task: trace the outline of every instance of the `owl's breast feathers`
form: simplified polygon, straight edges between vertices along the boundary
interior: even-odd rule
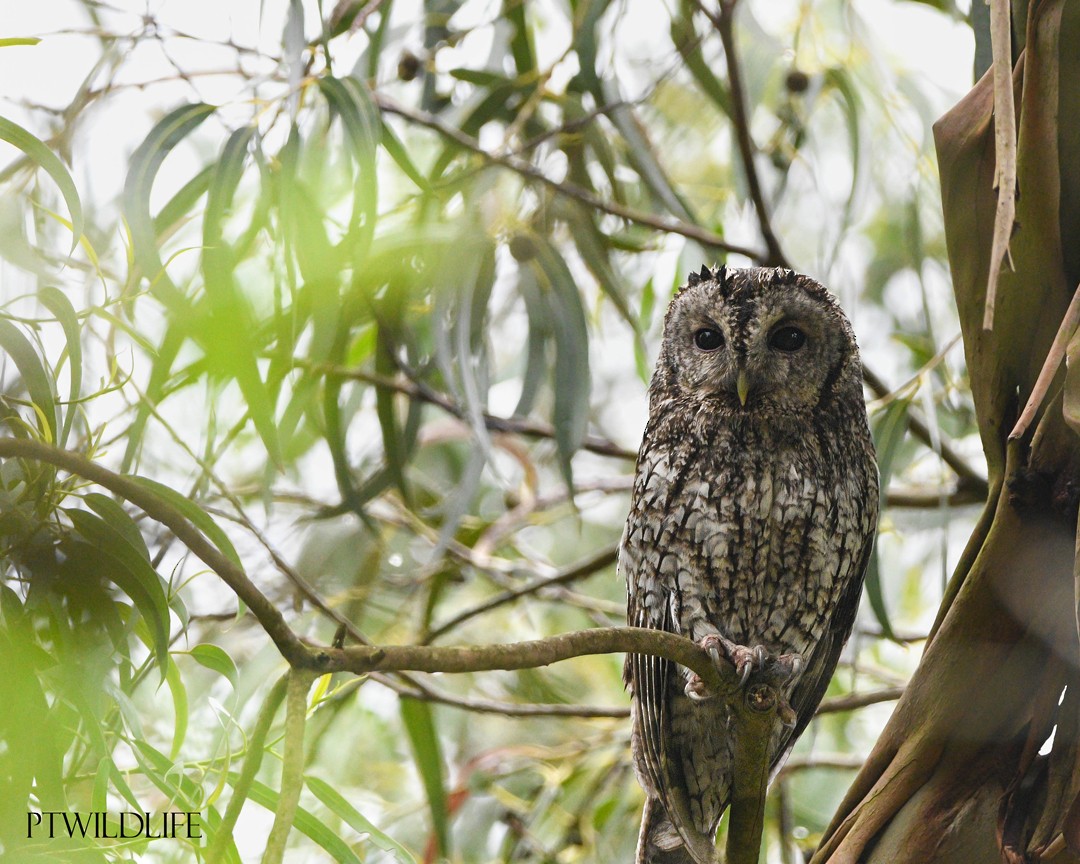
[[[876,523],[877,474],[865,418],[854,417],[849,429],[820,429],[811,418],[717,418],[699,409],[688,422],[686,410],[655,413],[640,451],[637,477],[621,555],[630,593],[649,608],[668,602],[673,628],[695,640],[717,631],[740,644],[761,644],[774,653],[804,653],[820,639],[851,580],[861,581],[864,549]]]
[[[853,623],[876,524],[878,500],[877,471],[865,413],[833,413],[828,424],[811,417],[732,418],[676,405],[669,412],[655,404],[639,455],[631,507],[620,552],[620,568],[628,583],[628,624],[682,633],[696,641],[713,632],[746,646],[763,645],[770,653],[801,653],[805,669],[789,687],[788,698],[797,716],[796,729],[777,729],[770,748],[770,764],[777,767],[819,704]],[[661,802],[676,834],[692,848],[714,830],[729,796],[731,763],[730,722],[724,702],[692,703],[683,693],[685,680],[668,661],[631,654],[625,673],[634,697],[634,749],[639,778],[652,799]],[[661,826],[650,843],[667,835]]]

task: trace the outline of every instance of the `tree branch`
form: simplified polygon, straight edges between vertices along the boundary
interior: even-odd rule
[[[431,630],[423,640],[428,643],[468,620],[472,618],[525,596],[539,592],[548,587],[567,584],[586,577],[615,563],[617,559],[617,546],[603,550],[559,572],[555,576],[537,579],[518,588],[505,591],[475,606],[465,610]]]
[[[732,704],[736,721],[736,767],[728,845],[728,864],[758,861],[768,772],[768,748],[779,710],[785,707],[777,690],[769,683],[756,683],[744,689],[732,663],[715,660],[696,643],[681,635],[643,628],[621,627],[578,631],[538,640],[505,644],[448,647],[400,646],[309,647],[300,641],[274,605],[253,585],[241,568],[213,546],[181,512],[139,482],[91,462],[81,455],[37,441],[0,437],[0,458],[25,458],[50,464],[109,489],[167,527],[248,605],[290,666],[286,728],[286,749],[281,798],[265,860],[273,861],[283,850],[302,782],[303,734],[307,691],[313,675],[342,671],[365,676],[376,672],[470,672],[535,668],[575,657],[622,652],[660,655],[698,674],[706,688]]]
[[[940,442],[940,457],[957,475],[960,481],[959,488],[966,489],[986,500],[989,490],[987,479],[977,471],[943,438]],[[929,447],[933,448],[933,437],[924,421],[910,410],[906,413],[908,426],[914,436]],[[882,398],[888,395],[891,391],[884,381],[864,364],[863,369],[863,381],[876,397]]]
[[[482,148],[476,140],[459,130],[444,123],[435,115],[401,105],[376,92],[373,96],[380,109],[431,129],[491,163],[509,169],[531,180],[541,183],[557,193],[578,201],[595,210],[664,232],[677,234],[699,242],[703,246],[728,253],[740,254],[759,262],[772,257],[772,253],[765,255],[761,251],[731,243],[716,233],[681,220],[653,214],[603,199],[594,193],[575,184],[553,180],[529,162],[514,156],[492,153]]]
[[[719,15],[711,12],[699,1],[698,6],[707,15],[719,34],[724,48],[732,104],[733,122],[736,141],[747,182],[748,191],[758,217],[759,229],[767,247],[768,253],[763,263],[767,266],[790,266],[772,227],[770,213],[762,190],[755,163],[756,149],[750,135],[750,121],[740,65],[734,39],[734,17],[736,0],[721,0]]]
[[[283,764],[278,802],[273,823],[262,860],[262,864],[279,864],[283,861],[286,843],[295,819],[303,784],[305,726],[307,714],[307,694],[315,677],[309,672],[294,668],[289,672],[287,685]]]
[[[82,455],[34,440],[0,437],[0,458],[25,458],[53,465],[69,473],[94,482],[142,509],[148,516],[169,528],[180,541],[218,575],[249,608],[285,659],[295,668],[310,665],[307,656],[310,652],[291,629],[278,609],[251,581],[241,567],[224,555],[178,510],[153,491],[130,477],[119,474],[87,459]]]
[[[400,379],[357,368],[325,364],[314,364],[296,357],[293,362],[295,366],[308,369],[313,372],[350,380],[360,381],[382,388],[437,406],[454,417],[465,422],[465,411],[446,395],[412,379]],[[529,438],[553,439],[555,435],[554,427],[541,421],[523,417],[501,417],[484,412],[483,416],[485,427],[491,431],[522,435]],[[622,447],[608,439],[587,434],[581,445],[581,449],[601,455],[630,460],[636,459],[636,452]]]

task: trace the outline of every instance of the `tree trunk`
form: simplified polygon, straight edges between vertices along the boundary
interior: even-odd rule
[[[949,256],[981,436],[989,468],[991,492],[983,515],[955,572],[921,663],[889,723],[828,828],[813,862],[1016,862],[1046,860],[1080,862],[1080,671],[1073,575],[1080,473],[1080,440],[1064,421],[1062,394],[1078,385],[1059,370],[1040,411],[1024,436],[1012,442],[1008,437],[1037,379],[1080,275],[1080,2],[1031,2],[1023,49],[1013,73],[1018,128],[1016,225],[998,289],[993,330],[982,329],[996,202],[992,72],[935,126]],[[1052,750],[1044,745],[1054,730]]]

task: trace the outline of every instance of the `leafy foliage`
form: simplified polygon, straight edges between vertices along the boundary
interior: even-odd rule
[[[125,476],[259,586],[296,631],[316,643],[503,642],[622,622],[624,595],[613,565],[644,409],[644,388],[666,298],[701,263],[765,261],[771,254],[747,205],[752,174],[766,197],[759,209],[795,265],[831,285],[853,315],[869,366],[898,389],[868,375],[889,506],[864,626],[830,695],[894,693],[915,662],[903,645],[928,627],[941,587],[922,574],[959,554],[946,544],[982,496],[973,415],[947,291],[928,126],[945,102],[940,92],[883,63],[866,23],[839,1],[779,14],[767,4],[740,4],[734,22],[737,53],[726,54],[706,4],[542,3],[352,2],[329,7],[292,0],[280,21],[224,41],[194,36],[160,20],[87,2],[101,66],[76,89],[62,125],[47,111],[9,105],[0,136],[18,150],[1,176],[11,230],[0,243],[0,436],[64,447]],[[182,809],[202,813],[209,860],[256,860],[282,797],[282,661],[259,621],[159,519],[77,473],[29,457],[0,461],[0,648],[0,699],[17,709],[0,713],[0,849],[78,860],[189,860],[205,851],[176,842],[26,840],[26,811]],[[307,710],[302,790],[289,842],[316,860],[613,860],[630,858],[641,800],[628,763],[628,730],[618,657],[597,657],[524,673],[336,675],[316,688]],[[771,843],[786,856],[822,832],[851,767],[883,720],[880,708],[824,715],[776,786]],[[111,116],[134,79],[143,102],[141,126],[115,133],[129,145],[124,181],[105,189],[79,159],[83,115]],[[201,71],[176,63],[161,81],[124,54],[136,46],[161,54],[191,40],[234,59],[226,100],[203,94]],[[747,113],[749,160],[732,127]],[[38,51],[40,44],[0,39],[4,51]],[[743,71],[744,89],[732,88],[731,63]]]

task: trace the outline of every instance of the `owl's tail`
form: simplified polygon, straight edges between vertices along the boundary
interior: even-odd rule
[[[663,805],[658,799],[650,798],[646,802],[641,823],[635,864],[702,864],[690,852],[679,833],[667,816]],[[704,860],[711,862],[715,860],[708,850],[698,850],[710,856]]]

